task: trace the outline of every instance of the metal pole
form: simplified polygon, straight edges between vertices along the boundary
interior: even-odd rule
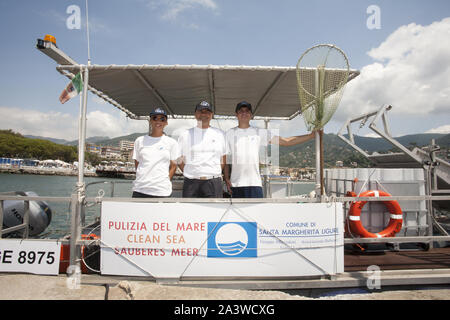
[[[79,137],[78,150],[78,171],[77,194],[72,195],[71,210],[71,226],[70,249],[70,266],[68,269],[68,274],[75,273],[79,268],[81,253],[80,249],[76,243],[81,237],[81,221],[84,220],[83,213],[84,213],[83,206],[85,198],[84,168],[85,156],[86,123],[87,98],[88,78],[89,78],[88,69],[86,66],[82,66],[83,74],[83,86],[82,97],[80,97]]]
[[[3,234],[3,205],[4,201],[2,200],[0,200],[0,239],[2,238]]]
[[[78,149],[79,157],[79,164],[77,190],[78,196],[80,215],[80,219],[84,222],[84,208],[80,205],[84,202],[85,194],[84,169],[85,158],[86,128],[87,98],[88,92],[88,88],[89,72],[86,66],[84,68],[82,100],[81,111],[80,109],[79,132],[79,145]]]
[[[66,272],[70,275],[80,268],[80,262],[81,252],[79,246],[76,245],[78,239],[81,237],[80,220],[78,206],[79,208],[78,202],[78,198],[77,194],[72,194],[71,200],[71,204],[70,208],[71,216],[70,245],[70,250],[69,267]]]
[[[315,145],[316,159],[315,163],[316,169],[316,183],[315,188],[316,196],[319,200],[322,194],[321,189],[321,138],[320,129],[315,132]],[[315,70],[315,84],[316,106],[316,117],[317,119],[318,108],[320,108],[320,98],[321,92],[320,88],[320,84],[319,65]],[[318,121],[318,119],[315,120]]]
[[[315,163],[316,169],[316,180],[315,189],[316,195],[317,197],[321,196],[321,184],[320,165],[321,161],[320,154],[320,133],[318,129],[316,132],[315,130],[315,145],[316,159]]]
[[[82,185],[82,183],[84,187],[84,173],[85,151],[86,127],[86,121],[87,99],[87,94],[89,73],[88,68],[84,66],[83,75],[83,84],[82,99],[82,103],[80,103],[79,131],[78,156],[79,160],[78,181],[78,186]]]
[[[85,1],[86,11],[86,26],[87,42],[88,60],[88,64],[89,66],[91,61],[90,52],[90,45],[89,28],[88,10],[88,0]]]
[[[432,200],[429,200],[425,203],[427,203],[427,222],[428,228],[427,233],[428,237],[433,235],[433,221],[432,217],[433,211]],[[431,169],[432,171],[431,165],[429,166],[425,165],[426,183],[426,194],[429,196],[433,195],[432,194],[432,184]],[[433,247],[433,241],[429,241],[429,248],[432,249]]]
[[[436,149],[435,139],[432,139],[431,142],[430,157],[430,161],[432,169],[432,185],[431,190],[437,190],[438,188],[437,172],[437,168],[436,166],[437,164],[435,160],[434,153]]]
[[[271,198],[272,195],[271,194],[270,181],[269,176],[268,176],[270,172],[268,162],[268,151],[269,145],[267,145],[267,147],[263,150],[265,150],[264,159],[264,186],[266,198]],[[264,119],[265,125],[265,129],[268,130],[269,119]]]
[[[320,131],[320,194],[321,196],[325,194],[324,185],[324,167],[323,142],[323,127]]]

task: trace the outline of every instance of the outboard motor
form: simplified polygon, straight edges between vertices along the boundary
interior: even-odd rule
[[[47,228],[51,221],[52,213],[50,208],[45,201],[29,201],[29,235],[34,236],[40,234]],[[3,203],[3,228],[13,227],[23,223],[23,219],[25,212],[25,201],[15,200],[5,200]],[[14,193],[21,196],[38,196],[35,192],[29,191],[25,192],[17,191]],[[19,235],[24,231],[18,231]]]

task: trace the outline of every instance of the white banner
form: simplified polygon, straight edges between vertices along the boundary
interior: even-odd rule
[[[334,274],[343,272],[343,210],[342,203],[325,204],[319,203],[306,203],[302,204],[284,203],[231,204],[227,203],[150,203],[102,202],[101,235],[102,242],[101,257],[101,274],[148,276],[159,278],[204,277],[272,277],[305,276]]]
[[[21,272],[46,275],[58,275],[59,270],[61,243],[54,240],[32,240],[10,239],[0,239],[0,272]]]

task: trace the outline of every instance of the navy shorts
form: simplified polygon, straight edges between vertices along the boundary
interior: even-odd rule
[[[263,198],[263,191],[262,187],[256,186],[250,186],[246,187],[231,187],[232,193],[232,198]]]
[[[196,179],[190,179],[185,177],[184,179],[182,197],[185,198],[223,198],[223,183],[221,177],[206,180]]]

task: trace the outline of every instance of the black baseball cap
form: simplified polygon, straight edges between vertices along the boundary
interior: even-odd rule
[[[243,107],[247,107],[250,111],[251,112],[252,112],[252,108],[251,104],[245,101],[240,101],[242,102],[239,102],[236,106],[235,112],[237,112]]]
[[[163,108],[159,107],[156,108],[150,112],[150,116],[158,115],[162,115],[166,117],[167,119],[167,114],[165,110]]]
[[[200,110],[207,109],[212,112],[213,112],[211,105],[206,101],[202,101],[196,105],[195,110],[195,111]]]

